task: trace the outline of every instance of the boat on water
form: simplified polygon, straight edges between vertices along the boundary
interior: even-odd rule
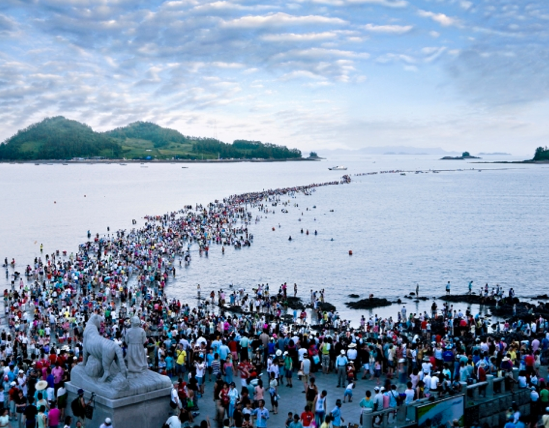
[[[120,163],[121,166],[125,166],[128,164],[122,163]]]
[[[405,173],[400,173],[401,176],[405,176],[407,174]]]
[[[37,166],[41,164],[39,163],[35,163],[36,166],[37,164]]]
[[[347,167],[343,166],[334,166],[336,167],[327,168],[330,170],[347,170]]]
[[[68,163],[64,163],[61,165],[68,165]]]

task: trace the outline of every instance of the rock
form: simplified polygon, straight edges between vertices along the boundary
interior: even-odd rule
[[[336,307],[333,305],[327,302],[319,302],[317,305],[319,309],[323,311],[334,312],[336,311]]]
[[[549,299],[549,296],[546,294],[542,294],[544,295],[539,295],[533,298],[536,299]]]
[[[359,298],[359,295],[355,294],[349,294],[348,297],[353,298]]]
[[[369,298],[367,299],[362,299],[358,301],[354,302],[345,302],[346,306],[352,309],[368,309],[380,307],[389,306],[393,303],[384,298]]]
[[[496,299],[490,296],[486,297],[473,294],[466,294],[462,295],[448,295],[442,296],[438,299],[449,302],[462,302],[472,304],[478,304],[491,306],[495,306],[497,302]],[[499,306],[504,306],[508,304],[517,304],[521,301],[517,298],[510,299],[507,297],[499,300]]]
[[[297,297],[287,297],[286,300],[288,307],[292,308],[293,309],[301,309],[299,310],[305,309],[305,306],[302,301],[301,298]]]

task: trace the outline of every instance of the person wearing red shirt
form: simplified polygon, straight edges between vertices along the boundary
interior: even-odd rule
[[[309,405],[305,406],[305,410],[301,415],[301,420],[304,428],[310,427],[311,423],[314,419],[314,415],[309,406],[307,406]]]
[[[527,354],[524,359],[524,361],[526,369],[528,375],[531,375],[534,371],[535,358],[534,357],[532,354]]]

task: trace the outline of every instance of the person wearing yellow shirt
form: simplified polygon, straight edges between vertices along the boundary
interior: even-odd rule
[[[176,373],[179,374],[184,374],[185,370],[185,366],[186,358],[187,354],[185,350],[183,349],[181,344],[179,344],[177,349],[176,350]]]

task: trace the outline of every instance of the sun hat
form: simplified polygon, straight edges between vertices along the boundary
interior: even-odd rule
[[[40,381],[35,384],[35,388],[37,391],[41,391],[46,389],[48,386],[48,382],[43,380]]]
[[[345,353],[346,352],[342,349],[340,352],[341,355],[344,355]]]
[[[107,425],[111,425],[112,422],[110,418],[107,417],[105,420],[105,424]]]
[[[355,348],[357,346],[356,343],[351,343],[350,345],[349,343],[349,348]]]

